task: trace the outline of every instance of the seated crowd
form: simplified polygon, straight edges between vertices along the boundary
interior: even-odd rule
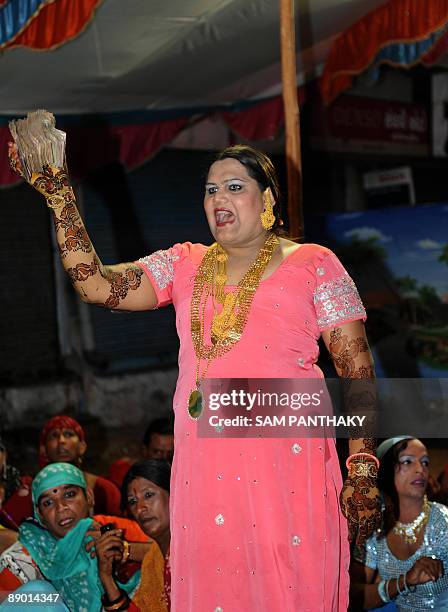
[[[19,471],[8,464],[5,446],[0,442],[0,464],[2,468],[0,485],[0,609],[18,609],[12,594],[55,593],[59,595],[58,603],[47,609],[66,611],[86,612],[105,610],[144,610],[169,611],[170,577],[169,553],[170,535],[169,516],[170,464],[162,459],[128,460],[128,469],[124,477],[120,492],[116,485],[102,477],[81,471],[80,467],[86,448],[85,436],[80,424],[70,417],[61,416],[50,419],[44,427],[40,437],[39,461],[42,468],[34,478],[20,476]],[[159,420],[149,428],[151,432],[162,429],[164,435],[174,439],[170,420]],[[172,458],[173,444],[162,452]],[[97,491],[100,502],[96,502]]]
[[[170,521],[169,517],[170,465],[174,448],[172,424],[169,419],[160,419],[151,424],[144,437],[140,458],[123,457],[115,462],[109,470],[109,480],[81,470],[82,459],[87,449],[84,431],[76,420],[59,415],[47,422],[41,432],[39,456],[41,469],[34,478],[20,476],[18,470],[8,464],[5,445],[0,441],[0,610],[13,608],[12,593],[58,593],[61,599],[50,610],[82,612],[117,610],[164,612],[170,610]],[[363,547],[353,551],[351,567],[350,611],[375,610],[409,612],[419,610],[448,611],[448,510],[444,503],[446,470],[437,481],[430,478],[428,450],[420,440],[405,435],[386,440],[378,446],[377,454],[380,464],[378,483],[382,499],[381,525]]]

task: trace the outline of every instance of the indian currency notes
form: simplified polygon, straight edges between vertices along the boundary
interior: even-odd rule
[[[56,122],[53,114],[44,110],[37,110],[27,114],[25,119],[13,120],[9,122],[9,128],[17,147],[20,161],[25,178],[29,181],[34,172],[41,173],[45,165],[61,168],[65,166],[65,156],[66,134],[62,131],[55,128]]]

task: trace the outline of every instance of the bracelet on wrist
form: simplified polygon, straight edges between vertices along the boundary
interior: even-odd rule
[[[103,607],[106,612],[118,612],[123,611],[128,609],[129,605],[129,600],[126,596],[121,599],[118,603],[110,606],[103,604]]]
[[[378,458],[374,455],[370,453],[362,452],[358,452],[360,453],[354,453],[349,456],[346,461],[346,465],[347,469],[349,469],[351,464],[354,459],[360,459],[364,462],[368,461],[371,462],[373,461],[376,465],[376,466],[378,470],[380,466],[380,462]]]
[[[378,589],[378,594],[381,600],[385,603],[389,603],[391,600],[388,592],[388,588],[389,580],[385,581],[386,580],[381,580],[378,584],[377,591]]]
[[[101,599],[104,610],[108,612],[118,612],[126,609],[129,605],[129,599],[126,593],[121,589],[118,591],[120,592],[119,597],[114,600],[109,600],[107,594],[104,594]]]
[[[363,477],[372,478],[376,479],[378,474],[378,468],[374,463],[370,462],[359,462],[357,461],[349,464],[348,474],[351,478],[356,477]]]
[[[53,210],[57,210],[63,208],[67,203],[65,199],[62,195],[54,195],[46,197],[46,201],[47,207]]]
[[[121,589],[119,589],[119,593],[118,597],[113,600],[109,599],[108,595],[105,593],[103,594],[101,599],[104,606],[105,605],[113,605],[120,601],[123,597],[123,593]]]
[[[416,585],[408,585],[407,582],[407,578],[406,580],[407,573],[405,573],[404,572],[403,577],[405,592],[407,593],[411,592],[415,592],[416,588],[417,588]]]

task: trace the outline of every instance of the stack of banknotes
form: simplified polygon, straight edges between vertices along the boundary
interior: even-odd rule
[[[65,156],[66,134],[55,127],[56,123],[54,115],[46,110],[38,110],[27,114],[27,118],[10,121],[9,128],[17,147],[22,169],[26,179],[30,180],[33,173],[41,173],[45,165],[61,168],[65,167]]]

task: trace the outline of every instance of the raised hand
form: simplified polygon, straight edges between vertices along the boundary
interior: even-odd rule
[[[66,168],[57,168],[47,165],[45,165],[42,172],[34,172],[31,177],[29,184],[45,197],[48,206],[53,209],[62,208],[66,205],[75,204],[75,197],[67,172]],[[8,154],[11,168],[23,178],[25,178],[15,143],[8,143]]]

